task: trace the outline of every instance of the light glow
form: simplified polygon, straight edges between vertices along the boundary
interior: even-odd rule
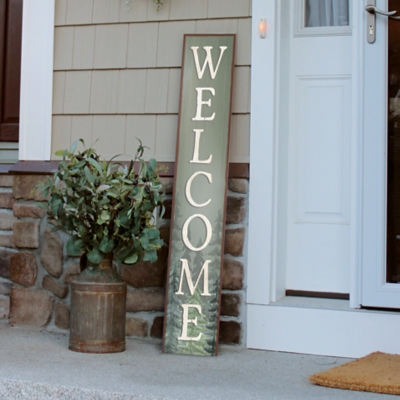
[[[259,22],[259,32],[260,38],[266,38],[266,34],[267,28],[266,20],[265,18],[261,18]]]

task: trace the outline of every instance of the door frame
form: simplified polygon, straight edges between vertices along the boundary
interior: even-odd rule
[[[279,113],[278,106],[279,102],[280,40],[280,16],[281,8],[279,0],[253,0],[252,43],[251,120],[250,153],[250,190],[249,213],[248,264],[247,282],[248,286],[247,303],[267,306],[285,296],[285,277],[277,266],[277,221],[278,209],[277,205],[279,161]],[[361,303],[362,223],[363,198],[362,175],[362,151],[364,79],[363,62],[364,17],[359,12],[359,0],[350,2],[352,23],[352,90],[351,183],[351,256],[350,307],[359,308]],[[258,29],[259,20],[266,18],[268,28],[265,40],[260,37]]]

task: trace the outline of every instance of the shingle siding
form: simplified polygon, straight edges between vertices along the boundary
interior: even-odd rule
[[[91,137],[93,141],[101,137],[95,148],[105,157],[111,154],[110,149],[114,147],[115,135],[120,138],[124,154],[132,154],[136,148],[136,137],[140,137],[151,150],[147,152],[148,157],[154,156],[160,161],[173,161],[175,157],[175,142],[178,116],[183,35],[193,33],[237,34],[232,111],[231,149],[230,162],[249,162],[250,69],[251,49],[251,0],[166,0],[160,9],[150,0],[56,0],[55,37],[52,152],[68,145],[78,137]],[[99,122],[99,116],[109,129],[109,134],[105,135],[103,131],[97,132],[93,117]],[[71,122],[85,116],[86,123],[82,126]],[[66,117],[70,117],[69,131],[66,127]],[[139,127],[133,121],[147,121]],[[90,125],[91,132],[83,132],[81,128],[89,129]]]

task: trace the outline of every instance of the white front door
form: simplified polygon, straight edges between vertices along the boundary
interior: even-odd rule
[[[290,16],[285,16],[286,11],[282,5],[283,18],[287,18],[289,34],[282,48],[288,52],[288,112],[289,120],[287,128],[287,192],[283,196],[287,198],[286,235],[285,261],[286,267],[286,293],[319,292],[323,297],[328,292],[348,294],[350,290],[350,223],[351,187],[350,175],[351,157],[351,136],[352,32],[349,0],[297,0],[291,2]],[[281,125],[284,131],[286,115],[281,108]],[[284,185],[285,178],[282,174],[280,181]]]
[[[400,308],[400,22],[376,13],[375,26],[368,19],[368,13],[364,10],[365,4],[374,4],[370,1],[365,1],[359,11],[363,16],[362,20],[364,24],[366,33],[363,44],[364,58],[364,98],[359,100],[364,102],[363,166],[362,219],[363,223],[362,234],[362,286],[361,305],[371,307]],[[397,10],[400,16],[400,0],[376,0],[376,7],[382,11]],[[371,33],[376,35],[375,43],[368,43],[366,36]]]

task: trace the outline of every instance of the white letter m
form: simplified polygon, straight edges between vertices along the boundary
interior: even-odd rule
[[[183,295],[184,294],[182,290],[183,278],[186,274],[186,278],[189,288],[190,294],[193,295],[199,283],[201,277],[204,272],[203,291],[202,296],[212,296],[209,292],[208,285],[208,267],[211,260],[206,260],[203,265],[196,282],[194,285],[192,279],[189,267],[188,260],[184,259],[179,259],[182,263],[181,276],[180,274],[179,290],[175,294]]]

